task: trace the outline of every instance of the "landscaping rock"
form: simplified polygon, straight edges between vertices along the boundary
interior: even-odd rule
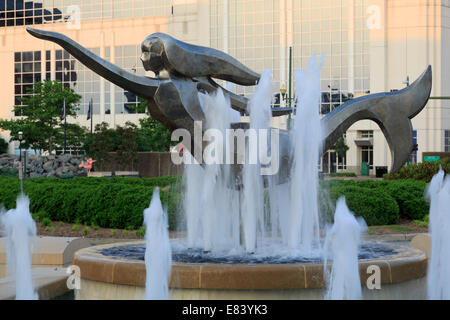
[[[54,163],[53,161],[48,161],[43,164],[43,169],[47,172],[48,172],[52,171]]]
[[[84,158],[81,156],[75,156],[68,154],[55,156],[55,155],[44,156],[38,155],[30,155],[27,157],[26,170],[26,176],[31,178],[40,177],[59,177],[63,175],[81,175],[85,173],[84,169],[79,167],[79,165]],[[18,156],[12,155],[0,155],[0,168],[10,168],[8,169],[18,168],[19,165]]]

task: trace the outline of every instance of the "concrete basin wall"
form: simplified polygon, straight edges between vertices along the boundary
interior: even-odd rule
[[[323,273],[323,263],[301,263],[277,265],[263,264],[235,264],[231,265],[217,264],[203,264],[181,263],[173,263],[170,285],[170,299],[323,299],[325,284]],[[142,299],[145,291],[145,277],[146,273],[144,261],[138,260],[128,260],[120,258],[103,256],[99,251],[105,248],[117,246],[119,244],[110,244],[82,249],[74,255],[73,264],[78,265],[81,271],[81,289],[76,291],[76,299]],[[424,253],[417,249],[404,247],[398,255],[385,259],[364,260],[360,262],[359,268],[364,299],[426,299],[426,279],[427,259]],[[373,274],[367,272],[369,266],[378,266],[380,271],[381,289],[369,290],[366,285],[368,278]],[[141,244],[143,242],[130,242],[119,245]]]

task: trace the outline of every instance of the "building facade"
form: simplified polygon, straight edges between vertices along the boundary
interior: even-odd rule
[[[325,61],[321,75],[322,98],[319,111],[324,115],[347,100],[365,94],[402,89],[421,74],[429,64],[433,67],[433,97],[450,97],[450,65],[445,58],[450,50],[450,3],[443,0],[212,0],[82,0],[40,0],[34,1],[0,1],[0,55],[4,72],[0,89],[0,118],[13,118],[12,108],[35,80],[48,79],[59,80],[83,96],[76,122],[86,126],[90,125],[86,119],[88,104],[92,97],[94,104],[94,124],[105,121],[113,127],[128,121],[135,121],[144,115],[135,113],[136,97],[99,77],[79,63],[57,45],[34,38],[24,31],[27,25],[63,33],[108,60],[128,70],[141,75],[145,74],[140,61],[140,42],[152,32],[166,32],[181,40],[222,50],[233,56],[258,73],[271,69],[273,77],[272,90],[274,94],[286,87],[285,98],[294,97],[295,70],[304,67],[313,54],[325,54]],[[390,166],[391,158],[389,148],[379,127],[369,120],[356,123],[346,132],[345,139],[349,149],[345,158],[339,159],[333,150],[324,155],[321,165],[323,171],[331,172],[342,170],[360,172],[362,162],[368,162],[373,170],[376,166]],[[422,152],[438,151],[450,151],[450,100],[433,99],[413,121],[414,137],[419,150],[411,155],[411,162],[420,161]],[[252,96],[254,88],[235,86],[236,93]],[[274,119],[273,125],[286,128],[287,117]],[[288,99],[283,99],[282,104],[293,103]]]

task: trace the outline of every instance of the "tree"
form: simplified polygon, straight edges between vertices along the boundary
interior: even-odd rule
[[[343,137],[340,137],[336,142],[334,148],[339,158],[344,158],[346,155],[346,153],[349,149],[349,147],[347,146]]]
[[[124,127],[118,126],[116,130],[118,138],[120,143],[117,149],[118,162],[125,168],[131,166],[131,170],[134,168],[134,164],[137,160],[138,142],[137,144],[138,129],[136,125],[130,122],[126,122]]]
[[[23,117],[11,120],[0,120],[0,127],[1,129],[10,131],[11,141],[18,141],[18,131],[23,131],[23,137],[22,148],[31,148],[37,151],[46,151],[50,153],[62,145],[64,132],[64,124],[60,117],[64,100],[66,105],[66,116],[76,116],[77,105],[82,97],[69,88],[64,88],[60,82],[56,81],[45,81],[43,82],[35,82],[32,90],[28,91],[29,96],[22,98],[21,101],[23,105],[14,107],[15,114],[23,115]],[[74,127],[78,125],[71,124],[70,127],[72,131],[80,133],[80,129]]]
[[[142,152],[149,151],[160,152],[169,151],[171,145],[177,144],[171,140],[171,132],[165,127],[157,120],[151,117],[147,111],[146,113],[148,117],[139,120],[140,124],[140,128],[138,130],[137,142],[138,144],[138,151]],[[137,108],[142,111],[147,109],[147,103],[145,99],[139,98],[139,104]]]
[[[0,137],[0,154],[4,154],[8,152],[8,142],[4,140],[4,139]]]
[[[91,157],[96,161],[95,166],[101,171],[107,163],[108,163],[110,159],[110,155],[109,153],[114,151],[115,147],[115,142],[114,135],[116,134],[114,130],[109,128],[108,123],[104,122],[96,125],[93,134],[89,134],[89,135],[85,142],[84,147],[87,155]]]

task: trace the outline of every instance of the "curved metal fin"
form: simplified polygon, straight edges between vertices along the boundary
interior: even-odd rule
[[[120,87],[134,93],[139,96],[146,98],[152,98],[159,84],[159,80],[145,77],[138,76],[118,67],[96,55],[76,42],[62,34],[56,32],[40,30],[28,27],[26,28],[28,32],[35,37],[57,43],[87,67],[96,73]]]
[[[392,161],[391,172],[395,172],[399,170],[407,160],[413,148],[412,131],[411,119],[415,117],[426,105],[430,96],[432,85],[432,69],[429,65],[425,72],[411,85],[397,92],[372,94],[348,102],[335,109],[321,120],[325,139],[323,146],[323,151],[332,148],[337,139],[344,134],[351,125],[358,121],[367,119],[375,121],[380,127],[385,136],[391,151]]]

